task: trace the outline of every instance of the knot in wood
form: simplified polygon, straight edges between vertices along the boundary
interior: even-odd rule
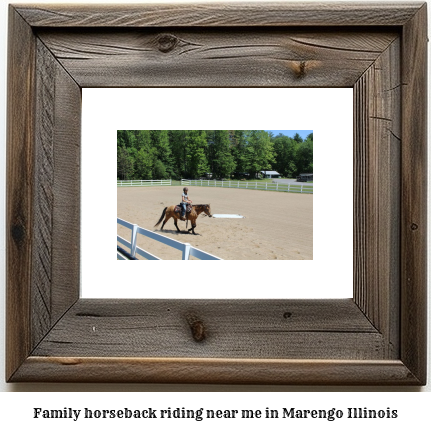
[[[293,69],[297,77],[297,78],[301,79],[301,78],[305,77],[305,76],[307,72],[306,67],[307,69],[307,62],[305,61],[300,61],[302,62],[298,62],[294,65]]]
[[[416,223],[412,223],[411,226],[411,230],[417,230],[418,229],[418,225]]]
[[[206,329],[204,324],[201,319],[200,319],[195,316],[188,316],[187,319],[192,335],[193,339],[197,342],[201,342],[205,340],[206,336]]]
[[[21,245],[24,242],[26,234],[25,227],[20,223],[16,223],[12,225],[11,230],[11,235],[14,241],[17,245]]]
[[[179,40],[176,36],[169,34],[163,34],[165,35],[161,35],[157,38],[158,50],[164,53],[167,53],[173,50],[177,45],[179,41]]]

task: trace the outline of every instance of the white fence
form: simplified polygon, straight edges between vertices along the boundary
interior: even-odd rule
[[[137,260],[136,255],[139,255],[148,260],[161,260],[161,259],[137,246],[137,235],[140,234],[160,242],[166,245],[177,249],[182,252],[182,260],[189,260],[191,256],[201,260],[222,260],[222,259],[191,246],[190,244],[181,242],[164,236],[146,229],[142,228],[135,224],[130,223],[117,217],[117,223],[131,230],[131,238],[130,242],[118,235],[117,236],[117,241],[128,248],[131,253],[127,252],[133,260]],[[118,245],[117,248],[117,259],[122,260],[128,260],[124,255],[118,251]]]
[[[262,190],[286,192],[299,193],[306,193],[313,194],[313,186],[305,184],[285,184],[281,183],[255,182],[250,182],[226,180],[221,181],[211,180],[187,180],[181,179],[181,185],[188,186],[217,187],[236,188],[245,189]]]
[[[117,187],[135,187],[156,186],[170,186],[172,183],[171,179],[167,179],[169,180],[117,180]]]

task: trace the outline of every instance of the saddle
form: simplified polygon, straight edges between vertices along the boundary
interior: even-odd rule
[[[175,206],[174,212],[179,213],[181,213],[181,206],[180,204]],[[186,204],[186,213],[190,213],[192,209],[192,205],[190,204]]]

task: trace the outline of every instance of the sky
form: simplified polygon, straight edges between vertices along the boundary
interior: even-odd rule
[[[281,133],[282,134],[290,137],[293,138],[297,132],[301,137],[301,138],[305,139],[309,134],[313,132],[313,130],[266,130],[267,132],[271,132],[276,136]]]

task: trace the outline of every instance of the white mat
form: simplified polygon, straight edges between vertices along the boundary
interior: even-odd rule
[[[237,214],[213,214],[212,218],[243,218],[245,217]]]

